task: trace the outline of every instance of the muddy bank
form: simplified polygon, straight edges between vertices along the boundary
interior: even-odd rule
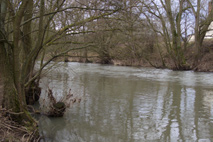
[[[213,72],[213,54],[211,53],[209,53],[203,56],[203,57],[199,63],[195,68],[194,70],[200,72]]]
[[[135,61],[135,62],[126,61],[118,60],[113,60],[113,65],[124,66],[133,66],[146,67],[163,68],[161,69],[165,68],[175,70],[175,66],[171,59],[167,58],[164,58],[164,63],[162,62],[160,58],[155,58],[157,59]],[[213,54],[209,54],[211,53],[204,55],[202,59],[199,61],[198,65],[194,66],[193,63],[193,61],[191,61],[191,57],[189,60],[186,60],[186,64],[187,68],[182,70],[190,70],[198,72],[213,72]]]

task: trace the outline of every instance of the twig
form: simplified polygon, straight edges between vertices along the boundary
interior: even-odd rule
[[[12,129],[4,124],[2,124],[0,125],[12,131]]]

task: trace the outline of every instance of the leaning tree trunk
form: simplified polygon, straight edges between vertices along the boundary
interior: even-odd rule
[[[28,122],[29,127],[30,126],[35,122],[32,118],[28,113],[26,105],[25,94],[25,81],[23,78],[22,70],[23,66],[22,60],[23,56],[22,51],[22,47],[20,43],[21,36],[20,27],[23,16],[29,1],[27,0],[23,0],[18,10],[17,10],[12,22],[13,24],[13,41],[11,44],[8,40],[6,36],[7,35],[5,31],[5,23],[4,23],[7,11],[7,6],[10,2],[5,0],[1,0],[0,2],[1,10],[1,16],[0,20],[1,24],[0,26],[1,30],[0,39],[0,72],[3,77],[4,92],[3,93],[3,107],[10,111],[8,111],[11,118],[19,123]]]
[[[5,20],[7,9],[7,2],[3,0],[2,0],[0,4],[1,11],[0,24],[0,28],[1,32],[0,37],[0,73],[2,77],[3,83],[3,101],[2,103],[3,107],[7,108],[8,109],[12,109],[13,112],[19,112],[20,108],[18,99],[16,87],[14,83],[13,65],[12,60],[13,59],[11,55],[12,51],[12,45],[8,43],[7,38],[6,40],[5,24]]]

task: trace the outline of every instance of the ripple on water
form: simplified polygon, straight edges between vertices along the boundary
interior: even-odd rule
[[[50,85],[56,88],[56,92],[61,95],[66,92],[64,88],[71,88],[75,95],[80,95],[84,96],[84,100],[80,104],[72,106],[65,114],[65,118],[55,120],[47,117],[48,121],[42,120],[43,133],[53,141],[61,140],[62,141],[78,141],[85,140],[89,142],[107,141],[129,141],[133,142],[148,141],[201,141],[207,141],[212,137],[213,115],[212,91],[213,81],[212,74],[200,73],[190,72],[192,71],[183,72],[146,68],[140,68],[105,66],[90,64],[69,63],[56,70],[51,70],[48,76],[42,80],[44,85]],[[67,137],[68,135],[73,137]]]

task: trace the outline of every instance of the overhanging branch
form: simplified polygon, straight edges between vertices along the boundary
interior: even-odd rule
[[[59,54],[54,56],[50,59],[44,64],[43,65],[39,70],[40,71],[36,71],[38,72],[26,83],[25,84],[24,86],[27,87],[31,82],[35,81],[40,74],[41,72],[44,68],[45,67],[52,61],[57,58],[63,56],[67,53],[71,51],[76,50],[87,48],[88,47],[93,45],[89,45],[85,46],[76,48],[72,48],[65,51]]]

